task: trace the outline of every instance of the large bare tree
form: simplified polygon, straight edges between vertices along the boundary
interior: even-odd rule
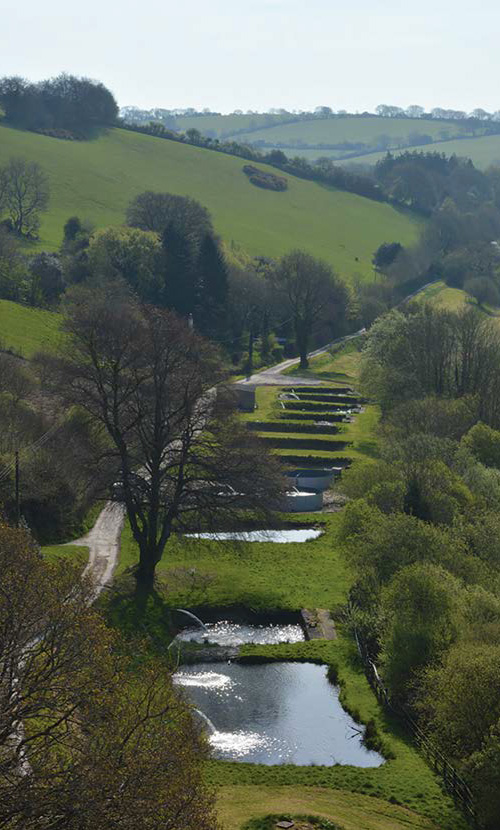
[[[4,197],[0,201],[0,208],[6,209],[16,233],[27,236],[34,236],[38,230],[40,222],[40,213],[47,208],[49,200],[49,187],[48,178],[38,163],[29,161],[24,158],[12,158],[1,172],[0,177],[0,195]]]
[[[279,501],[284,482],[277,460],[267,453],[261,441],[249,433],[235,418],[229,395],[222,385],[226,375],[220,352],[171,312],[139,305],[119,282],[103,286],[77,287],[69,294],[64,311],[66,338],[60,356],[50,359],[51,376],[68,404],[78,404],[109,437],[108,458],[113,459],[121,474],[116,489],[125,505],[132,532],[139,549],[139,562],[136,574],[139,588],[148,590],[152,587],[155,569],[173,532],[189,527],[210,526],[236,520],[236,513],[243,508],[266,518]]]
[[[346,289],[328,264],[303,251],[296,250],[283,257],[273,277],[274,285],[282,296],[293,322],[297,348],[300,358],[300,368],[306,369],[308,365],[307,356],[312,335],[326,321],[333,323],[344,317],[348,301]]]
[[[125,830],[215,830],[214,799],[203,783],[204,744],[190,716],[188,706],[176,692],[168,670],[152,658],[134,666],[115,636],[89,604],[94,594],[92,585],[80,575],[78,567],[62,559],[46,563],[27,532],[0,525],[0,782],[0,829],[12,830],[92,830],[96,828],[119,828]]]

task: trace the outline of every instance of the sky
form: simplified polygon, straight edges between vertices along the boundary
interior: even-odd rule
[[[272,107],[309,110],[321,105],[351,111],[372,111],[379,103],[469,110],[480,107],[490,111],[500,110],[500,2],[496,0],[422,0],[411,4],[402,0],[185,0],[85,0],[79,3],[57,0],[0,0],[0,75],[20,74],[35,81],[64,71],[99,79],[114,92],[120,106],[209,109],[228,113],[235,109],[265,111]]]

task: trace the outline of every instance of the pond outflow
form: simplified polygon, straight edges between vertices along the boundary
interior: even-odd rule
[[[238,623],[227,620],[223,620],[215,623],[207,623],[204,630],[197,628],[187,628],[180,632],[174,640],[182,642],[193,642],[199,644],[208,643],[225,647],[236,647],[247,643],[262,644],[294,643],[304,641],[305,637],[302,627],[298,624],[246,624]]]
[[[283,544],[288,543],[302,543],[314,540],[322,535],[324,531],[311,528],[303,529],[281,530],[265,530],[222,532],[208,532],[185,534],[186,538],[190,538],[219,541],[262,542]]]
[[[343,709],[338,700],[338,691],[327,679],[325,667],[309,663],[279,662],[253,665],[233,663],[216,666],[202,663],[183,667],[174,675],[174,683],[185,688],[185,693],[200,715],[200,720],[205,722],[214,757],[224,760],[243,761],[269,765],[275,764],[320,765],[348,764],[360,767],[378,767],[385,761],[380,754],[366,749],[361,742],[359,727]]]

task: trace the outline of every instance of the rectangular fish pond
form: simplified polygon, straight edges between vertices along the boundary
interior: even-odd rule
[[[287,543],[304,543],[318,538],[322,535],[324,531],[313,528],[300,528],[296,529],[283,529],[271,530],[271,529],[244,531],[218,532],[211,532],[189,533],[184,535],[189,538],[217,541],[228,541],[249,542],[272,543],[284,544]]]
[[[174,682],[182,688],[193,706],[194,714],[206,728],[214,757],[222,760],[249,762],[267,765],[283,764],[332,766],[338,763],[370,768],[380,766],[385,760],[379,753],[367,749],[362,743],[359,728],[342,707],[338,698],[338,689],[329,682],[325,666],[308,663],[282,662],[255,664],[233,663],[202,663],[181,667],[174,676]]]

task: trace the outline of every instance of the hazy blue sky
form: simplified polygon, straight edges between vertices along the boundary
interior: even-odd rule
[[[189,0],[79,0],[0,0],[0,74],[22,74],[35,80],[65,71],[99,78],[114,91],[120,105],[211,108],[222,111],[283,107],[308,109],[320,105],[353,110],[373,109],[378,103],[417,104],[470,110],[475,107],[500,110],[500,0],[420,0],[410,5],[406,0]]]

